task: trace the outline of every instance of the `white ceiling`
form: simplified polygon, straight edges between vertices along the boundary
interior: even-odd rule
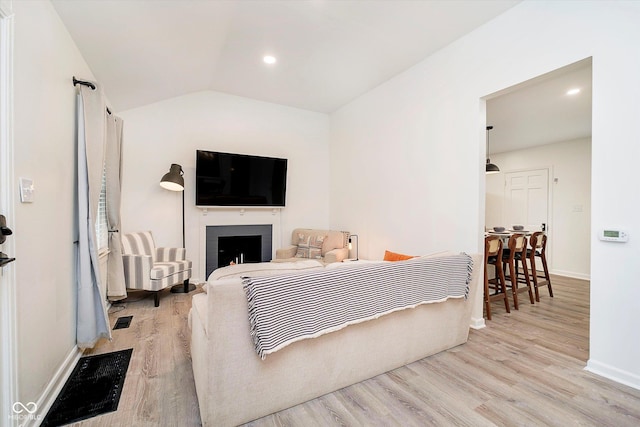
[[[490,153],[498,153],[558,142],[590,137],[592,119],[592,68],[590,59],[586,59],[505,90],[487,100],[487,124],[494,127],[489,133]],[[567,91],[575,88],[580,89],[580,93],[568,96]]]
[[[319,112],[329,113],[422,60],[434,52],[473,30],[517,4],[518,0],[314,0],[298,1],[246,0],[242,1],[170,0],[51,0],[98,81],[103,85],[113,110],[122,111],[165,99],[207,89]],[[261,60],[266,53],[276,56],[278,63],[268,67]]]

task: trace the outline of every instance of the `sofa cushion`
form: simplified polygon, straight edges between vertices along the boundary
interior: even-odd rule
[[[295,257],[298,258],[308,258],[309,250],[309,241],[311,236],[305,233],[298,233],[296,238],[293,243],[297,246]]]
[[[155,261],[156,253],[155,244],[151,231],[147,231],[145,232],[141,232],[124,234],[122,238],[122,253],[124,254],[147,255],[152,257],[152,261]]]
[[[322,251],[322,256],[325,256],[327,252],[332,250],[341,248],[346,247],[345,236],[343,232],[339,231],[328,231],[328,232],[323,242]]]
[[[407,255],[393,252],[386,250],[385,251],[385,252],[383,260],[386,261],[397,261],[408,260],[414,258],[415,258],[415,256]]]
[[[298,235],[296,258],[300,258],[321,259],[323,254],[322,250],[326,235],[322,235],[300,232]]]
[[[304,260],[297,262],[283,262],[247,263],[228,266],[216,269],[208,276],[208,282],[225,279],[247,277],[253,277],[274,275],[298,272],[306,270],[312,270],[324,268],[324,266],[320,261],[314,260]]]
[[[345,260],[345,261],[326,264],[325,269],[334,269],[347,267],[351,267],[359,265],[372,264],[381,264],[385,261],[379,260],[369,260],[360,259],[356,260]]]
[[[161,279],[172,275],[182,271],[189,270],[191,267],[191,261],[187,260],[182,261],[166,262],[158,262],[154,263],[150,271],[150,279]]]

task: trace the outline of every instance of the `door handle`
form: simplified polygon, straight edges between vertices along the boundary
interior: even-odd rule
[[[4,243],[7,235],[13,234],[12,230],[6,226],[6,218],[4,215],[0,215],[0,244]],[[7,264],[15,260],[15,258],[11,258],[7,255],[1,252],[0,253],[0,268]]]
[[[6,241],[6,236],[11,235],[13,234],[12,230],[7,227],[6,224],[6,218],[4,215],[0,215],[0,244],[4,243],[5,239]]]

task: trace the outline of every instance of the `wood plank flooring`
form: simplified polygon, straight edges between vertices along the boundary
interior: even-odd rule
[[[597,376],[584,370],[589,352],[589,282],[552,275],[555,297],[550,298],[545,288],[541,292],[541,301],[531,306],[526,298],[510,315],[496,301],[492,306],[493,318],[483,330],[471,330],[468,343],[305,403],[251,422],[248,426],[462,426],[640,426],[640,391]],[[167,291],[161,295],[160,308],[153,307],[153,297],[140,293],[133,294],[120,312],[117,304],[111,311],[111,325],[121,316],[134,315],[130,329],[113,330],[113,342],[104,341],[88,355],[134,347],[134,351],[122,395],[118,411],[74,424],[80,426],[201,426],[190,360],[189,331],[186,321],[192,294],[171,294]]]

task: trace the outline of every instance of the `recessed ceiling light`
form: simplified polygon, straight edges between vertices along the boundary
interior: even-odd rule
[[[267,55],[263,57],[263,61],[267,64],[274,64],[276,63],[276,59],[275,57],[270,55]]]
[[[579,88],[574,88],[569,90],[565,93],[568,95],[575,95],[581,92],[581,89]]]

